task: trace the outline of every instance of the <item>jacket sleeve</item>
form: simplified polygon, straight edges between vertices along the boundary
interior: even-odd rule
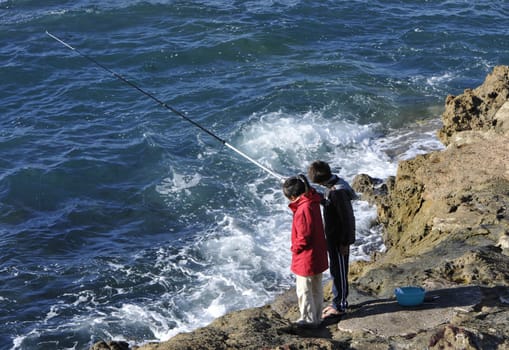
[[[311,231],[312,221],[311,216],[309,212],[306,207],[306,210],[303,210],[300,214],[296,216],[294,221],[295,229],[295,238],[291,247],[291,251],[295,253],[299,253],[305,250],[309,249],[311,241]]]
[[[333,197],[335,211],[340,220],[340,230],[341,234],[339,238],[339,244],[346,245],[353,244],[356,238],[355,233],[356,228],[355,225],[355,218],[350,198],[350,195],[347,190],[343,189],[338,190],[334,191],[334,199]]]

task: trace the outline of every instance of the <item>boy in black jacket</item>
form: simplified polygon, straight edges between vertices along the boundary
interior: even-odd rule
[[[349,255],[350,245],[355,242],[355,219],[351,201],[357,198],[356,193],[346,181],[331,173],[330,167],[326,162],[320,161],[315,161],[308,167],[308,176],[311,181],[326,187],[324,194],[323,205],[325,236],[326,234],[329,257],[330,273],[333,279],[333,297],[332,304],[323,309],[322,318],[338,317],[345,313],[348,306],[347,298],[348,296],[348,277]]]

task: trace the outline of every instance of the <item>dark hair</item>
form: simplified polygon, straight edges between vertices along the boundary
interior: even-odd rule
[[[286,179],[283,185],[283,192],[285,196],[289,199],[297,197],[309,191],[310,185],[307,179],[303,174],[299,174],[298,176],[294,176]]]
[[[332,176],[331,170],[329,164],[323,161],[315,161],[309,166],[308,171],[308,176],[313,183],[317,183],[320,184],[324,183],[329,180]]]

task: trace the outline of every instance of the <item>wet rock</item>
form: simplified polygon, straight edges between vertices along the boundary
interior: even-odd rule
[[[129,350],[130,348],[128,343],[127,342],[119,341],[101,341],[94,344],[91,348],[91,350]]]
[[[497,66],[487,77],[482,85],[474,89],[466,89],[462,95],[458,96],[449,95],[446,99],[445,111],[442,116],[443,126],[438,133],[440,140],[447,146],[450,142],[451,136],[459,132],[469,130],[474,130],[507,129],[507,125],[503,126],[495,116],[498,111],[505,103],[509,98],[509,66]]]
[[[429,347],[430,350],[449,349],[453,349],[474,350],[479,348],[476,344],[474,335],[470,332],[462,328],[452,325],[447,325],[441,329],[431,337]]]

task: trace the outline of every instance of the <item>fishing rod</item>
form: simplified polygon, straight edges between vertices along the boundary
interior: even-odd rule
[[[147,96],[166,109],[174,113],[203,131],[215,139],[241,156],[273,176],[282,181],[285,180],[283,176],[276,173],[236,148],[212,132],[188,117],[183,113],[162,101],[160,99],[144,90],[134,83],[128,80],[91,57],[81,52],[61,39],[47,31],[46,34],[50,37],[81,56],[85,58],[109,73],[123,82]]]

